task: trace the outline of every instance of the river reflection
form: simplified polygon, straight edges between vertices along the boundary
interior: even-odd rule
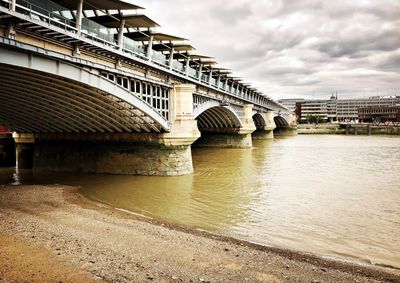
[[[19,176],[21,183],[63,183],[81,186],[81,191],[85,196],[114,206],[172,222],[205,229],[259,243],[287,248],[350,260],[400,267],[400,138],[379,136],[299,136],[277,139],[273,141],[254,141],[254,149],[193,149],[194,174],[180,177],[154,177],[106,175],[36,174],[22,172]],[[13,183],[13,169],[2,169],[0,179],[2,183]]]

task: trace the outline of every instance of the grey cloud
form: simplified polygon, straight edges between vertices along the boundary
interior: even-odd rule
[[[398,49],[400,46],[400,30],[389,30],[391,31],[381,32],[377,34],[370,35],[364,34],[356,34],[352,37],[342,38],[335,39],[321,43],[317,47],[321,52],[326,53],[333,57],[350,56],[359,57],[368,56],[371,52],[380,51],[392,51]]]
[[[244,78],[246,82],[251,82],[268,95],[277,98],[295,96],[311,96],[314,89],[316,95],[327,95],[336,89],[340,89],[343,96],[351,96],[363,94],[365,89],[399,89],[400,75],[400,0],[366,1],[362,0],[342,1],[300,0],[259,0],[255,1],[243,0],[167,0],[137,0],[138,4],[147,8],[146,12],[163,26],[162,31],[190,38],[190,43],[196,47],[198,53],[215,57],[221,66],[233,69],[234,73]]]

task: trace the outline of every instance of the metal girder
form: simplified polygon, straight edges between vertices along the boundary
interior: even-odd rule
[[[208,125],[209,128],[238,128],[242,127],[242,123],[239,118],[235,112],[231,107],[227,106],[220,106],[220,102],[211,100],[201,104],[195,109],[194,114],[195,118],[199,121],[200,125]]]
[[[87,121],[91,121],[89,113],[96,113],[95,119],[99,122],[96,131],[104,130],[108,132],[122,131],[127,132],[132,130],[149,132],[151,128],[153,131],[160,132],[161,129],[168,130],[170,126],[168,122],[158,112],[145,102],[136,96],[129,93],[121,87],[114,84],[98,75],[93,74],[87,71],[68,64],[46,58],[35,57],[35,60],[29,59],[29,55],[25,54],[26,62],[21,62],[20,52],[11,51],[0,47],[0,64],[17,62],[21,69],[13,67],[13,72],[18,74],[15,77],[16,87],[23,88],[24,83],[31,86],[29,88],[38,95],[43,92],[42,96],[43,101],[61,103],[68,103],[72,110],[88,117]],[[73,101],[66,99],[66,93],[74,93],[75,100]],[[131,110],[131,106],[145,115],[137,114],[137,110]],[[19,59],[13,62],[13,55],[18,56]],[[33,61],[38,65],[36,66],[28,65]],[[3,69],[2,75],[5,76],[4,70],[4,64],[0,69]],[[73,82],[78,78],[83,79],[83,81]],[[58,71],[51,71],[55,66]],[[118,104],[117,99],[125,102],[119,103]],[[89,82],[90,88],[85,84]],[[108,110],[110,113],[105,116]],[[61,73],[65,73],[65,78]],[[90,110],[85,110],[88,106]],[[91,123],[91,127],[95,126]]]
[[[77,96],[70,98],[68,97],[68,93],[74,93],[73,88],[69,87],[65,89],[64,87],[64,92],[60,91],[60,88],[58,88],[47,86],[42,81],[36,82],[30,81],[26,81],[26,77],[17,74],[13,74],[16,78],[12,78],[11,81],[15,81],[20,84],[23,89],[24,84],[26,84],[33,86],[33,91],[31,88],[30,91],[39,95],[42,93],[47,94],[52,97],[53,101],[67,103],[69,107],[73,108],[78,108],[77,112],[81,113],[82,112],[89,116],[94,115],[99,115],[95,117],[100,119],[100,122],[93,120],[94,123],[98,123],[101,125],[108,125],[116,130],[121,131],[111,123],[106,120],[101,118],[101,116],[106,115],[111,116],[115,114],[111,112],[105,114],[104,112],[104,108],[102,108],[103,111],[99,111],[94,107],[98,107],[98,104],[87,100],[80,101],[79,96]],[[60,87],[63,82],[56,82]],[[86,110],[85,108],[89,108],[89,106],[91,111]],[[32,74],[30,75],[34,77],[38,75]],[[49,78],[42,77],[43,80]],[[126,126],[124,130],[128,130]],[[0,75],[1,73],[1,66],[0,68]],[[19,77],[20,80],[15,79]],[[36,87],[37,91],[34,91]],[[117,121],[114,122],[118,123]],[[110,128],[107,129],[110,130]]]

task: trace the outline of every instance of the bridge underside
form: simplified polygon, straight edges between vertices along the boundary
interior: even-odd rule
[[[212,107],[207,110],[203,112],[196,118],[197,120],[199,130],[203,133],[212,132],[237,132],[241,129],[242,124],[240,120],[233,111],[225,107],[221,106]]]
[[[196,118],[198,127],[201,133],[201,137],[195,142],[194,146],[202,147],[237,148],[248,148],[252,146],[251,139],[251,134],[254,130],[254,127],[245,128],[243,122],[244,118],[240,119],[233,109],[227,106],[212,106],[199,114]]]
[[[252,138],[256,140],[269,140],[274,138],[273,131],[274,130],[276,126],[273,120],[269,116],[273,115],[273,112],[268,113],[270,114],[264,113],[255,113],[252,117],[256,129],[252,134]]]
[[[275,116],[274,119],[274,121],[276,125],[276,127],[274,131],[274,135],[279,136],[290,136],[297,135],[297,126],[290,124],[289,123],[286,119],[280,116]]]
[[[141,111],[130,104],[109,93],[88,86],[69,79],[43,72],[0,63],[0,123],[11,129],[20,133],[89,133],[160,132],[164,130]]]

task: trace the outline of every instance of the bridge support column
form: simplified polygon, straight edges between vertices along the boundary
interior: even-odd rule
[[[294,136],[298,135],[297,129],[297,125],[296,127],[292,126],[287,126],[289,127],[279,127],[274,130],[274,135],[277,136]]]
[[[255,130],[252,134],[252,138],[255,140],[270,140],[274,138],[274,134],[273,132],[276,127],[276,125],[274,121],[274,115],[275,117],[274,111],[269,111],[265,113],[259,113],[262,117],[265,122],[265,125],[261,127],[257,127],[256,132]]]
[[[222,148],[252,148],[252,143],[251,134],[241,134],[233,132],[234,133],[212,133],[208,132],[206,133],[202,133],[201,139],[197,140],[199,141],[195,143],[195,146],[199,147]]]
[[[191,145],[200,135],[193,114],[193,99],[194,85],[175,85],[170,95],[170,113],[172,126],[170,133],[130,133],[90,134],[57,134],[37,135],[35,146],[34,164],[35,170],[48,171],[56,171],[121,174],[172,176],[188,174],[193,172],[193,168],[191,152]]]
[[[20,169],[33,169],[34,151],[34,145],[35,141],[34,136],[33,134],[21,133],[22,134],[17,133],[13,133],[13,137],[15,142],[16,147],[16,166]]]
[[[0,167],[10,167],[15,166],[16,158],[16,151],[14,139],[13,139],[11,134],[0,134]]]
[[[252,146],[252,134],[256,129],[252,116],[253,109],[254,105],[252,104],[245,104],[244,106],[243,125],[240,129],[238,133],[241,138],[241,143],[239,147],[242,148],[251,148]]]

